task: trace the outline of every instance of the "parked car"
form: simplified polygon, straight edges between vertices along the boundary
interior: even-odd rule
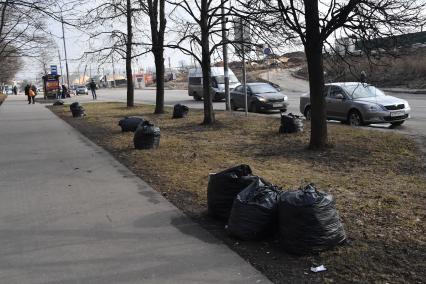
[[[224,71],[223,67],[211,67],[211,76],[212,82],[211,91],[213,96],[213,100],[217,101],[225,99],[225,82]],[[188,95],[193,96],[194,100],[201,100],[203,97],[203,82],[202,77],[203,77],[201,68],[195,68],[189,70],[188,77]],[[231,90],[240,84],[240,83],[230,68],[229,70],[229,86]]]
[[[327,119],[338,120],[354,126],[365,125],[376,123],[390,123],[393,125],[399,125],[403,124],[405,120],[409,118],[411,109],[407,101],[396,97],[386,95],[383,91],[371,85],[357,82],[347,82],[343,83],[333,83],[325,85],[324,95],[326,98],[326,107]],[[300,97],[300,110],[308,120],[311,118],[311,107],[309,94],[305,94]]]
[[[88,89],[87,87],[83,85],[79,85],[78,87],[77,85],[75,89],[76,95],[83,94],[88,95]]]
[[[258,112],[264,110],[279,110],[286,111],[288,106],[288,97],[269,84],[267,83],[258,82],[254,83],[247,83],[247,104],[249,112]],[[238,85],[231,93],[231,108],[236,111],[239,108],[245,108],[245,100],[244,85]]]

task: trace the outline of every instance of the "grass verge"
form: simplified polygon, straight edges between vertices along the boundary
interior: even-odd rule
[[[2,105],[5,100],[6,100],[7,96],[1,93],[0,94],[0,107]]]
[[[309,139],[309,123],[304,133],[293,135],[278,135],[279,118],[256,116],[245,117],[221,112],[216,113],[218,124],[209,127],[201,126],[202,111],[191,110],[188,118],[172,120],[170,108],[164,115],[153,115],[153,106],[139,106],[129,109],[122,103],[98,103],[84,105],[87,115],[85,119],[72,119],[68,106],[49,108],[55,113],[92,140],[103,147],[182,210],[240,254],[275,283],[325,282],[345,283],[398,282],[421,283],[425,278],[425,206],[426,180],[421,162],[422,156],[415,142],[402,135],[349,127],[338,124],[329,124],[330,140],[334,146],[322,152],[315,152],[305,149]],[[335,196],[339,212],[349,239],[349,244],[316,255],[306,256],[293,256],[283,252],[273,238],[260,242],[243,242],[227,237],[222,224],[210,219],[205,215],[208,174],[236,165],[241,163],[249,164],[255,173],[284,188],[296,188],[308,182],[315,182],[322,191],[329,192]],[[160,148],[154,151],[142,151],[133,149],[133,133],[122,133],[117,124],[119,119],[131,115],[142,115],[162,128]],[[329,269],[324,274],[308,273],[310,265],[323,264]]]

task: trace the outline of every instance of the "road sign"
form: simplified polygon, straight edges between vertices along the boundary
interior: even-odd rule
[[[50,67],[51,71],[51,75],[57,75],[57,65],[51,65]]]
[[[272,49],[268,47],[265,47],[263,51],[264,55],[268,56],[268,55],[272,54]]]

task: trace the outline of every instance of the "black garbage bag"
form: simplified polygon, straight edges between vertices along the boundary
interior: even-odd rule
[[[257,177],[253,175],[251,168],[247,165],[240,165],[209,176],[208,188],[207,193],[208,212],[210,216],[227,221],[229,217],[235,197],[245,188],[253,182]]]
[[[75,102],[71,104],[70,105],[70,110],[72,111],[74,109],[78,109],[80,106],[79,102]]]
[[[64,105],[64,101],[60,100],[58,100],[54,102],[53,105],[54,106],[59,106]]]
[[[120,120],[118,124],[121,128],[123,133],[124,132],[135,132],[140,124],[144,122],[145,121],[142,117],[136,116],[132,116],[130,117],[126,117]]]
[[[314,185],[310,184],[304,188],[294,191],[282,193],[279,202],[279,221],[280,239],[284,249],[290,252],[298,254],[304,254],[326,250],[345,241],[346,235],[335,206],[335,200],[331,195],[317,191]]]
[[[134,145],[136,149],[154,149],[159,147],[160,139],[160,128],[155,126],[156,125],[152,124],[148,121],[144,121],[143,123],[139,125],[139,126],[135,132],[134,137]]]
[[[279,129],[279,133],[290,133],[303,132],[304,125],[303,124],[303,118],[300,116],[289,113],[290,114],[286,115],[283,113],[281,113],[281,125]]]
[[[269,235],[273,235],[278,228],[277,224],[278,214],[278,202],[280,195],[280,191],[277,186],[269,185],[265,185],[260,178],[258,178],[238,194],[234,201],[229,220],[227,229],[228,233],[243,240],[258,240]]]
[[[189,111],[189,108],[187,106],[179,104],[175,104],[177,105],[174,105],[173,113],[173,117],[171,118],[182,118],[186,117]]]
[[[85,116],[85,111],[83,107],[77,102],[75,102],[70,105],[70,109],[73,117],[81,117]]]

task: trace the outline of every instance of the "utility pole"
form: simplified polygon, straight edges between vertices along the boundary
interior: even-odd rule
[[[222,31],[223,51],[223,57],[225,86],[226,109],[227,110],[231,111],[230,103],[230,99],[229,80],[228,59],[227,42],[228,40],[226,34],[226,25],[225,10],[224,6],[226,0],[221,0],[221,9],[222,15],[221,19],[222,23],[221,22],[222,27]]]
[[[63,37],[62,35],[64,47],[65,60],[66,68],[67,82],[67,86],[70,87],[69,78],[69,71],[67,57],[67,53],[66,44],[64,28],[64,23],[62,15],[62,7],[61,10],[61,17],[62,31]]]
[[[115,72],[114,58],[112,53],[111,55],[112,59],[112,69],[113,75],[112,73],[113,77],[113,87],[116,88]]]
[[[58,54],[60,67],[61,73],[61,79],[62,85],[64,85],[64,81],[63,70],[62,66],[61,57],[60,51],[58,48]]]

